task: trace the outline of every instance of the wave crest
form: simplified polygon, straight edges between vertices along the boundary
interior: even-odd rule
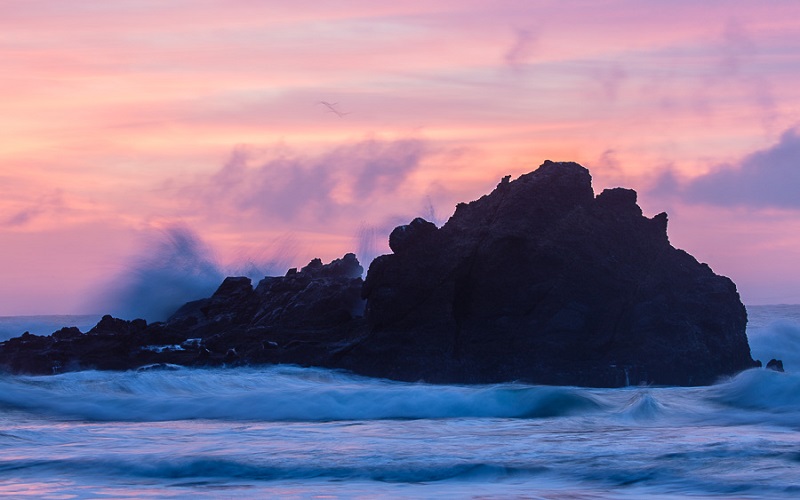
[[[304,421],[485,417],[492,418],[544,418],[589,412],[602,406],[588,391],[566,387],[550,387],[507,384],[488,386],[467,386],[412,384],[364,378],[329,370],[279,366],[247,369],[191,369],[114,372],[85,371],[46,377],[7,376],[0,379],[0,405],[6,408],[47,414],[65,418],[105,421],[154,421],[192,419],[213,419],[279,421],[289,420]]]
[[[751,409],[766,410],[777,413],[800,413],[800,374],[794,373],[784,373],[763,369],[751,369],[737,375],[728,381],[715,387],[716,391],[712,398],[727,405],[743,409]]]

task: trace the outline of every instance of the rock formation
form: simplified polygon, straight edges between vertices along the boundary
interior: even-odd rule
[[[166,321],[150,324],[140,319],[130,321],[104,316],[96,326],[83,335],[77,328],[64,328],[49,336],[25,334],[0,344],[0,365],[9,371],[20,373],[47,374],[83,369],[120,370],[152,365],[176,364],[190,366],[238,365],[252,363],[271,363],[324,364],[338,344],[353,338],[364,308],[361,292],[363,268],[352,253],[325,265],[317,258],[299,271],[292,269],[283,277],[266,277],[254,289],[249,278],[227,277],[211,297],[185,304]]]
[[[453,216],[440,230],[420,219],[391,233],[393,254],[379,257],[371,264],[364,287],[370,336],[353,350],[350,366],[360,371],[398,379],[471,382],[530,380],[544,383],[613,386],[639,382],[688,385],[710,383],[720,376],[754,366],[745,334],[746,313],[732,280],[714,274],[709,267],[670,245],[666,234],[667,216],[663,212],[650,219],[643,216],[634,191],[620,188],[605,190],[595,198],[589,172],[578,164],[547,162],[537,170],[510,183],[506,177],[492,193],[470,204],[459,204]]]
[[[772,359],[767,363],[766,368],[767,369],[779,372],[784,372],[784,369],[782,360]]]
[[[633,384],[700,385],[757,365],[751,358],[745,333],[746,313],[732,280],[714,274],[709,267],[668,243],[666,213],[644,218],[633,190],[614,188],[594,196],[589,172],[578,164],[546,162],[537,170],[512,181],[506,176],[491,194],[469,204],[461,204],[442,228],[419,218],[393,230],[388,240],[393,253],[373,260],[364,283],[360,277],[363,270],[352,253],[325,266],[318,259],[282,277],[267,277],[254,288],[248,278],[227,278],[212,297],[184,305],[165,323],[130,322],[106,317],[87,334],[65,328],[46,338],[27,334],[0,344],[0,363],[13,372],[48,373],[82,368],[120,369],[158,363],[204,366],[256,363],[292,363],[348,369],[358,373],[401,380],[464,383],[523,381],[537,383],[612,387]]]

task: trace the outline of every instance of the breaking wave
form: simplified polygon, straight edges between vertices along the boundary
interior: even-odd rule
[[[108,372],[86,371],[45,377],[23,376],[7,376],[0,378],[0,406],[67,418],[101,421],[157,421],[191,419],[218,419],[274,421],[306,421],[486,417],[509,418],[539,418],[567,415],[596,410],[602,406],[589,392],[574,388],[531,386],[511,384],[484,386],[454,386],[402,383],[358,377],[331,370],[279,366],[260,368],[214,369],[185,369]]]
[[[435,385],[366,378],[335,370],[280,365],[263,367],[202,369],[162,366],[155,369],[121,372],[82,371],[52,376],[0,376],[0,408],[65,419],[92,421],[154,422],[193,419],[244,421],[340,421],[396,419],[497,418],[536,419],[570,417],[608,418],[621,425],[656,425],[667,420],[691,423],[710,419],[724,425],[759,421],[792,426],[800,412],[800,375],[758,369],[748,370],[714,386],[694,388],[649,388],[597,389],[517,384],[478,385]]]

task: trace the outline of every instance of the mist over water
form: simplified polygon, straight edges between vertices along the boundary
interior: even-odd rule
[[[227,265],[222,264],[212,251],[195,232],[184,226],[174,226],[158,233],[147,244],[142,252],[117,276],[90,299],[85,309],[126,319],[142,318],[151,321],[162,321],[187,302],[211,296],[226,276],[248,276],[256,283],[266,276],[284,275],[294,257],[294,247],[290,236],[279,243],[271,254],[255,256],[242,256],[237,262]]]
[[[210,250],[192,231],[184,227],[172,227],[160,233],[159,238],[149,241],[142,253],[138,256],[96,296],[91,298],[91,310],[127,319],[143,318],[149,321],[164,320],[181,305],[186,302],[210,296],[224,277],[221,269]]]
[[[300,248],[290,233],[286,234],[257,254],[240,254],[231,263],[222,263],[209,246],[205,244],[198,234],[184,226],[174,226],[154,234],[138,255],[125,265],[125,269],[89,298],[83,309],[126,319],[144,318],[149,322],[165,320],[181,306],[187,302],[211,296],[227,276],[245,276],[250,278],[254,285],[267,276],[284,276],[289,268],[304,266],[307,262],[296,262]],[[369,263],[379,254],[388,252],[388,235],[392,228],[404,222],[399,219],[390,221],[382,226],[361,225],[354,236],[355,252],[366,273]]]

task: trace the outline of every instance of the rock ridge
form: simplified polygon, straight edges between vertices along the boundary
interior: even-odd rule
[[[67,327],[47,337],[27,334],[0,344],[0,365],[10,372],[53,373],[78,369],[123,369],[174,364],[200,366],[282,363],[347,369],[362,374],[399,380],[444,383],[489,383],[515,381],[548,384],[614,387],[633,384],[702,385],[754,366],[745,332],[747,317],[734,283],[669,243],[666,213],[645,218],[632,189],[608,188],[595,196],[589,171],[577,163],[546,161],[536,170],[513,180],[505,176],[493,191],[472,202],[458,204],[452,217],[440,228],[419,217],[389,234],[390,254],[374,258],[363,281],[363,268],[353,253],[324,265],[319,258],[280,277],[266,277],[254,287],[248,277],[227,277],[211,297],[185,304],[165,322],[147,324],[142,320],[126,321],[106,316],[87,334]]]

